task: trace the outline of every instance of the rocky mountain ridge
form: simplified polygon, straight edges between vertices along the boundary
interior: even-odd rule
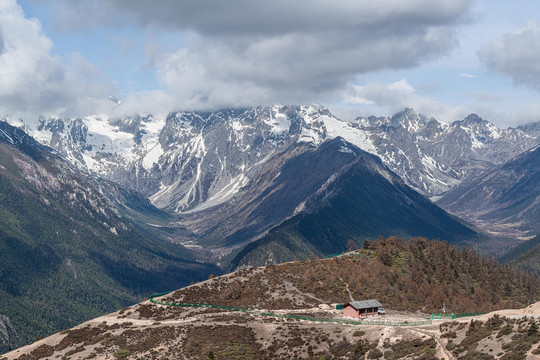
[[[517,128],[500,129],[475,115],[448,124],[417,114],[410,108],[391,117],[359,118],[351,122],[342,121],[331,114],[327,108],[319,105],[305,106],[276,106],[221,110],[213,112],[174,112],[161,119],[148,114],[112,119],[105,116],[80,119],[59,119],[41,118],[34,124],[25,124],[27,131],[40,141],[52,147],[78,167],[144,194],[159,208],[182,213],[202,210],[226,202],[253,178],[273,155],[280,153],[296,142],[319,145],[326,139],[340,136],[364,150],[381,157],[384,163],[410,186],[427,196],[438,196],[482,171],[493,167],[540,143],[534,124]]]
[[[539,144],[540,139],[532,127],[499,129],[492,124],[474,114],[469,115],[464,119],[448,124],[417,114],[411,108],[390,117],[373,117],[357,119],[357,126],[370,134],[369,138],[373,142],[378,154],[385,163],[411,186],[427,196],[439,196],[466,180],[471,179],[483,171],[490,169]]]
[[[298,155],[287,160],[283,166],[272,170],[279,173],[262,192],[264,199],[256,208],[249,208],[247,224],[254,224],[257,217],[263,218],[262,224],[270,223],[269,219],[283,212],[282,220],[270,227],[268,232],[240,252],[232,262],[234,266],[256,266],[341,252],[345,250],[349,241],[361,244],[364,240],[393,235],[409,238],[420,235],[445,240],[452,243],[471,244],[479,240],[479,235],[463,223],[443,211],[423,196],[409,187],[377,157],[338,137],[324,142],[319,146],[306,149]],[[248,229],[240,227],[241,231],[231,234],[227,241],[237,241],[249,235]],[[241,197],[243,193],[261,196],[247,185],[233,200]],[[235,219],[240,217],[228,207],[227,212]],[[317,172],[313,174],[313,167],[318,168]],[[257,201],[248,201],[244,203],[253,204]],[[284,157],[291,151],[285,151]]]

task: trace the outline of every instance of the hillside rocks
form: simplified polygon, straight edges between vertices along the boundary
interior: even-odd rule
[[[5,352],[14,346],[20,339],[18,334],[15,328],[8,317],[4,315],[0,315],[0,353]]]

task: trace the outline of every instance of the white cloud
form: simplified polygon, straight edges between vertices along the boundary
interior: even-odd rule
[[[472,74],[466,73],[460,73],[459,75],[460,77],[469,78],[476,78],[476,76]]]
[[[540,91],[540,24],[535,22],[529,22],[522,27],[512,32],[503,35],[491,43],[481,48],[478,52],[479,59],[489,70],[510,76],[516,83],[529,86]]]
[[[517,111],[508,121],[513,125],[518,125],[527,123],[536,122],[540,121],[540,100],[535,102],[529,104],[529,105],[519,109]]]
[[[372,115],[383,116],[396,113],[408,107],[412,107],[415,111],[448,123],[465,118],[469,114],[474,113],[500,127],[517,126],[517,125],[540,120],[540,101],[536,98],[531,100],[526,99],[517,106],[508,106],[508,94],[479,91],[474,91],[467,94],[468,102],[453,106],[439,101],[431,97],[419,94],[406,80],[402,79],[393,83],[373,82],[362,85],[348,85],[342,93],[342,105],[330,106],[333,112],[347,120],[353,120],[357,115],[368,116]]]
[[[53,44],[51,40],[43,34],[40,22],[36,19],[28,19],[19,5],[13,0],[1,0],[0,5],[0,60],[0,111],[4,113],[8,112],[12,114],[32,114],[45,113],[64,114],[81,111],[85,109],[95,108],[96,104],[95,98],[99,98],[104,90],[104,80],[99,78],[99,71],[85,60],[80,54],[74,53],[70,64],[65,64],[58,57],[51,55]]]
[[[345,91],[342,103],[347,104],[366,104],[371,105],[394,106],[403,107],[402,105],[412,97],[410,96],[414,93],[414,89],[409,85],[405,79],[391,83],[373,82],[362,86],[356,85],[352,85]]]
[[[199,108],[249,104],[325,102],[336,97],[346,83],[351,81],[359,74],[385,69],[399,69],[413,67],[447,54],[457,44],[455,28],[467,14],[471,0],[416,0],[404,2],[399,0],[361,1],[339,0],[308,0],[263,2],[247,0],[210,0],[206,1],[170,0],[121,0],[111,1],[89,0],[85,1],[55,0],[59,15],[58,25],[73,28],[103,26],[114,28],[124,23],[148,28],[153,32],[166,31],[183,32],[186,47],[165,53],[156,54],[151,46],[148,50],[152,57],[151,63],[156,65],[159,80],[179,106]]]
[[[164,117],[172,109],[177,109],[182,108],[176,99],[172,97],[166,92],[162,90],[155,90],[153,91],[143,91],[131,94],[130,94],[125,98],[119,100],[123,101],[120,105],[108,110],[107,114],[114,117],[117,116],[119,117],[126,114],[143,113],[150,113],[157,117]]]
[[[342,103],[346,105],[359,105],[358,111],[363,109],[365,114],[388,115],[402,110],[407,107],[413,107],[417,112],[434,117],[442,121],[449,122],[462,118],[472,112],[469,107],[463,106],[453,107],[428,97],[423,96],[418,94],[414,88],[404,79],[392,83],[374,82],[363,85],[364,86],[352,85],[348,86],[343,93],[343,99]]]

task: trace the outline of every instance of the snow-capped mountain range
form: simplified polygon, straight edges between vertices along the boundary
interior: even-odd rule
[[[473,177],[479,171],[491,168],[540,143],[536,126],[501,129],[475,115],[448,124],[417,114],[410,108],[391,117],[368,117],[349,122],[338,119],[326,108],[320,105],[300,106],[253,107],[238,109],[226,109],[213,112],[172,112],[163,119],[146,114],[120,118],[97,116],[80,119],[39,118],[35,121],[4,119],[16,125],[23,126],[30,135],[57,151],[80,169],[138,191],[148,197],[159,208],[183,213],[201,210],[226,202],[255,175],[272,156],[284,151],[297,142],[306,142],[318,146],[326,139],[340,136],[364,150],[380,157],[384,163],[409,185],[427,196],[439,196],[463,181]]]
[[[448,124],[417,114],[410,108],[391,117],[369,118],[357,119],[358,127],[369,134],[369,138],[384,162],[411,186],[425,195],[432,197],[438,197],[465,180],[473,178],[482,171],[492,168],[537,145],[540,141],[538,134],[532,131],[528,132],[518,128],[501,129],[472,113],[464,119]]]

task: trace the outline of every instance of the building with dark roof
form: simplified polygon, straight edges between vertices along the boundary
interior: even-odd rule
[[[357,318],[371,316],[378,314],[378,309],[382,308],[382,304],[376,300],[372,299],[373,300],[354,301],[347,303],[343,305],[343,312],[344,316],[353,317]]]

